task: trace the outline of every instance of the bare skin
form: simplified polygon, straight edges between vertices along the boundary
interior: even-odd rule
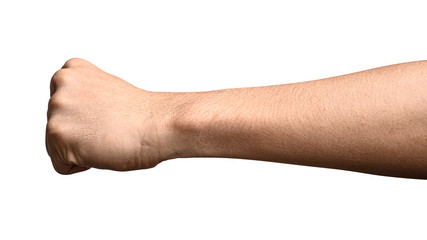
[[[62,174],[70,174],[86,170],[92,167],[122,171],[149,168],[167,159],[190,157],[223,157],[249,159],[341,169],[390,176],[427,179],[427,61],[398,64],[320,80],[272,86],[189,93],[150,92],[138,88],[117,77],[105,72],[83,59],[71,59],[52,77],[46,134],[46,146],[55,170]]]

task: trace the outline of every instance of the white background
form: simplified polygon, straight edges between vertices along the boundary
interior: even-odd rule
[[[425,239],[427,235],[427,181],[384,177],[345,171],[234,159],[181,159],[164,162],[153,169],[128,172],[117,172],[93,169],[76,175],[64,176],[55,173],[46,152],[44,138],[50,77],[68,58],[81,57],[141,88],[154,91],[195,91],[289,83],[323,78],[390,64],[427,58],[427,15],[422,1],[217,1],[4,1],[0,1],[0,100],[1,108],[0,141],[0,239],[286,239],[394,239]]]

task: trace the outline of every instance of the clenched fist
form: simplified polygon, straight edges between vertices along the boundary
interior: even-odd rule
[[[163,160],[176,157],[177,151],[171,124],[173,109],[170,104],[173,94],[155,93],[142,90],[117,77],[103,71],[89,62],[82,59],[69,59],[62,68],[53,75],[51,82],[51,96],[48,106],[48,121],[46,129],[46,147],[56,171],[62,174],[69,174],[86,170],[92,167],[116,170],[132,170],[153,167]]]

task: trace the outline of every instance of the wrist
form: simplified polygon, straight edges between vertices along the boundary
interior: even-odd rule
[[[155,129],[157,142],[159,143],[158,148],[158,157],[160,161],[177,158],[194,157],[199,155],[198,150],[200,145],[198,142],[197,137],[201,123],[199,116],[195,113],[194,109],[200,102],[198,97],[199,93],[188,92],[147,92],[150,96],[149,101],[153,111],[152,119],[153,123],[153,129]]]
[[[173,130],[176,141],[178,147],[177,156],[182,158],[189,157],[231,157],[235,156],[236,150],[241,148],[236,145],[242,143],[238,132],[243,132],[241,128],[245,126],[245,121],[239,121],[238,116],[242,109],[237,110],[235,105],[230,103],[230,101],[236,103],[230,96],[239,92],[232,90],[221,90],[216,91],[189,93],[185,93],[177,95],[179,99],[175,99],[175,111],[171,126]]]
[[[207,139],[202,139],[204,138],[202,129],[207,130],[207,126],[206,122],[209,117],[209,113],[207,110],[201,111],[201,106],[205,104],[203,96],[205,93],[190,92],[188,93],[175,93],[173,97],[173,101],[171,102],[172,108],[170,122],[169,127],[174,144],[176,149],[174,158],[200,157],[206,155],[204,154],[207,143]]]

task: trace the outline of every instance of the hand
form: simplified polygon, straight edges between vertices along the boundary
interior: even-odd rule
[[[71,59],[58,71],[53,76],[51,82],[51,96],[48,108],[48,121],[46,129],[46,147],[56,171],[62,174],[69,174],[86,170],[92,167],[117,170],[129,170],[147,168],[157,165],[160,161],[174,157],[176,153],[173,143],[168,141],[173,139],[170,129],[170,115],[172,111],[167,103],[170,96],[166,94],[158,94],[142,90],[117,77],[103,71],[87,61],[80,59]]]

